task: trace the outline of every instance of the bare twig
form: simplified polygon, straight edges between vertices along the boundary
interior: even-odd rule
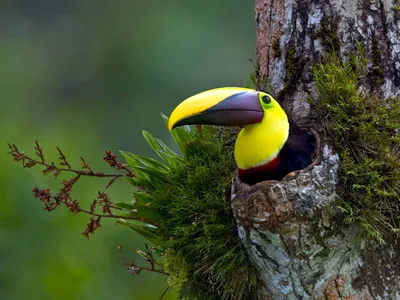
[[[112,177],[113,181],[107,185],[109,186],[118,178],[125,176],[135,177],[134,175],[127,166],[122,164],[116,160],[116,156],[110,151],[106,151],[106,157],[104,157],[104,161],[108,162],[106,158],[110,156],[114,157],[115,164],[119,166],[116,169],[125,171],[125,174],[106,174],[102,172],[93,172],[88,163],[81,156],[82,164],[82,168],[89,170],[87,171],[72,169],[65,156],[59,147],[56,147],[59,153],[59,158],[62,166],[66,166],[66,168],[56,166],[53,162],[47,163],[44,158],[43,151],[40,147],[39,143],[35,140],[35,154],[41,159],[39,160],[33,159],[20,151],[15,144],[8,143],[8,145],[11,150],[9,153],[13,156],[14,161],[23,161],[23,167],[29,168],[35,165],[40,165],[46,168],[41,171],[45,175],[52,173],[57,177],[60,172],[69,172],[77,174],[82,176],[97,177],[103,178],[104,177]]]
[[[127,165],[123,164],[116,160],[116,155],[114,154],[110,151],[106,150],[105,152],[106,154],[103,159],[113,168],[118,169],[116,170],[121,170],[121,169],[125,170],[128,176],[134,177],[134,175],[129,169]]]
[[[81,157],[82,165],[81,167],[84,169],[88,169],[90,174],[91,172],[92,174],[94,173],[90,166],[85,160],[83,157]]]
[[[67,166],[69,170],[70,168],[71,170],[71,166],[68,162],[65,156],[61,150],[57,145],[56,148],[57,149],[59,154],[59,158],[61,162],[60,164],[64,166]]]
[[[128,272],[133,275],[137,275],[142,271],[144,270],[161,274],[165,275],[169,275],[167,273],[162,270],[158,269],[155,268],[155,260],[152,252],[158,250],[155,248],[147,248],[147,245],[146,246],[147,249],[146,254],[146,260],[150,263],[150,267],[146,267],[133,263],[135,262],[129,263],[127,263],[124,257],[121,244],[118,247],[119,252],[120,252],[123,265],[129,266],[128,267]]]
[[[171,288],[168,286],[163,293],[159,299],[160,300],[164,299],[163,298],[169,290]]]
[[[113,169],[124,171],[124,174],[107,174],[100,172],[94,172],[87,161],[81,156],[82,166],[82,170],[71,169],[73,168],[60,148],[56,147],[61,168],[53,163],[46,162],[42,149],[37,141],[35,141],[35,153],[38,159],[28,156],[19,150],[15,144],[7,143],[14,161],[21,161],[24,168],[30,168],[38,164],[45,168],[42,170],[43,176],[52,173],[56,178],[62,172],[74,173],[74,176],[61,182],[62,186],[58,193],[53,193],[48,189],[40,189],[36,186],[33,190],[34,196],[44,203],[44,209],[50,212],[62,205],[66,207],[74,214],[85,213],[91,216],[86,228],[82,234],[88,238],[92,234],[100,227],[100,220],[103,218],[108,218],[132,220],[138,220],[156,226],[155,222],[149,218],[141,217],[134,214],[131,210],[114,205],[107,193],[99,191],[96,199],[91,203],[89,210],[81,208],[78,200],[73,200],[71,194],[73,187],[82,176],[102,178],[111,178],[106,187],[110,187],[117,179],[126,176],[135,177],[134,173],[125,165],[119,162],[111,151],[106,151],[106,155],[103,158]],[[113,213],[115,210],[129,212],[122,215]],[[102,213],[95,212],[97,207],[102,207]]]
[[[42,163],[46,162],[45,161],[42,149],[39,144],[37,140],[35,140],[35,145],[34,150],[35,148],[35,154],[40,158]]]

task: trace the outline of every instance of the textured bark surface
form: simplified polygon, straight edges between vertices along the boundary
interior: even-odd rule
[[[400,299],[400,245],[395,241],[391,244],[381,248],[371,249],[362,249],[356,241],[357,231],[356,227],[337,224],[334,219],[335,213],[336,187],[338,180],[337,172],[339,165],[339,157],[321,140],[317,145],[314,162],[308,168],[289,174],[280,182],[274,181],[263,182],[250,186],[241,182],[236,174],[233,179],[231,198],[231,203],[238,226],[239,235],[252,261],[260,272],[264,286],[260,287],[260,299],[360,299]]]
[[[356,0],[304,0],[300,1],[288,0],[256,0],[257,54],[259,64],[259,77],[268,77],[271,81],[279,100],[284,102],[285,107],[292,113],[294,118],[298,119],[307,115],[309,106],[305,102],[308,93],[314,94],[314,86],[311,72],[313,67],[320,59],[321,55],[327,50],[334,49],[344,58],[355,49],[357,41],[361,42],[365,49],[366,55],[371,59],[370,72],[365,79],[363,86],[366,90],[387,96],[400,94],[400,11],[396,9],[395,3],[400,6],[399,1],[387,0],[383,1],[371,0],[360,1]]]
[[[264,285],[260,287],[261,299],[400,299],[400,240],[389,241],[387,245],[370,249],[355,241],[358,233],[357,228],[335,222],[335,203],[337,199],[336,188],[339,181],[337,174],[340,162],[339,158],[322,139],[317,148],[314,163],[306,169],[288,175],[280,182],[274,181],[262,182],[252,186],[244,185],[235,175],[232,187],[232,207],[238,223],[238,231],[252,261],[260,271]],[[371,60],[369,73],[363,80],[361,89],[384,97],[400,95],[400,14],[395,5],[397,1],[306,0],[302,1],[286,0],[256,0],[258,78],[268,78],[271,82],[275,95],[295,121],[308,127],[316,122],[308,119],[309,106],[305,100],[309,94],[317,101],[312,74],[312,69],[326,51],[335,51],[344,59],[355,49],[357,40],[363,45],[367,56]],[[260,85],[260,89],[269,90],[267,86]]]

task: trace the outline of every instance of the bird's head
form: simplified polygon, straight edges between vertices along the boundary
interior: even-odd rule
[[[251,89],[234,87],[228,87],[226,88],[218,88],[202,92],[188,98],[182,102],[175,108],[170,117],[168,126],[170,130],[183,125],[210,125],[233,126],[246,127],[244,126],[260,123],[271,114],[272,118],[278,115],[282,115],[286,116],[283,110],[275,99],[269,94]]]
[[[258,182],[260,172],[264,178],[276,178],[280,171],[279,155],[288,138],[290,125],[286,113],[272,96],[263,92],[244,88],[230,87],[228,88],[219,88],[206,91],[193,96],[185,100],[177,106],[170,116],[168,125],[170,130],[183,125],[202,125],[200,124],[243,127],[235,143],[234,155],[241,178],[247,180],[248,174],[255,174]]]

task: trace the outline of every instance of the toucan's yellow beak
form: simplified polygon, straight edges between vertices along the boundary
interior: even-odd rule
[[[170,130],[183,125],[199,125],[203,124],[229,126],[242,126],[261,122],[264,115],[264,111],[260,102],[259,94],[256,90],[236,87],[230,87],[228,88],[219,88],[206,91],[190,97],[179,104],[172,113],[170,117],[168,126]]]

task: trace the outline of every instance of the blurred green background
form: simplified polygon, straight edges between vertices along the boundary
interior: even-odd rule
[[[85,215],[73,216],[62,208],[48,214],[30,192],[35,185],[59,189],[60,183],[47,176],[41,176],[40,168],[24,169],[7,155],[6,142],[15,143],[29,154],[33,153],[34,140],[39,139],[48,159],[56,160],[55,145],[61,147],[73,165],[79,166],[79,157],[83,155],[97,171],[110,170],[102,160],[104,149],[125,150],[144,155],[153,155],[140,133],[143,128],[171,145],[172,141],[159,114],[163,112],[168,115],[177,104],[188,96],[206,89],[222,86],[236,86],[246,82],[252,66],[248,59],[254,55],[255,33],[253,1],[205,0],[201,1],[109,0],[57,0],[0,0],[0,115],[2,151],[1,161],[0,206],[0,299],[159,299],[166,287],[165,277],[143,273],[139,276],[130,276],[122,264],[116,245],[121,244],[128,260],[137,259],[134,249],[143,249],[143,240],[132,231],[109,220],[102,222],[103,227],[87,241],[81,234],[89,218]],[[74,191],[75,197],[87,205],[95,198],[99,188],[104,188],[106,181],[82,179]],[[114,200],[129,202],[132,198],[129,183],[113,184],[109,191]],[[175,299],[174,293],[170,293],[163,299]]]

